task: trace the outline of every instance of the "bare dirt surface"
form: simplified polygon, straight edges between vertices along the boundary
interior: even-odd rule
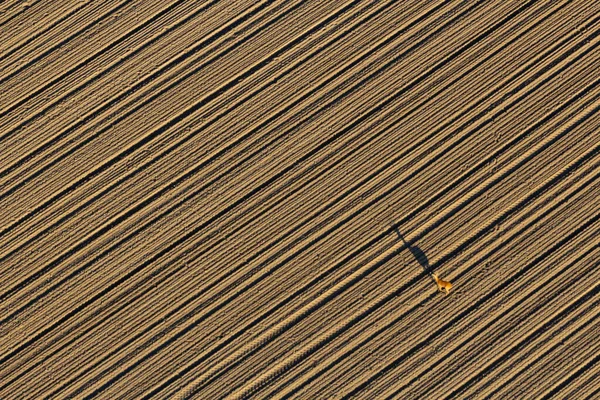
[[[311,0],[307,1],[5,0],[0,9],[0,399],[256,398],[261,399],[449,399],[600,398],[600,1],[351,1]],[[453,285],[448,295],[438,290],[433,273]]]

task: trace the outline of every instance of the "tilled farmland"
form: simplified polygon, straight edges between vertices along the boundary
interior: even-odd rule
[[[4,0],[0,5],[0,399],[221,399],[600,399],[600,1],[530,1],[240,0],[210,1],[108,0]]]

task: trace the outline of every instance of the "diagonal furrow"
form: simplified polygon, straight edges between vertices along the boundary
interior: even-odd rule
[[[0,84],[2,84],[36,62],[38,62],[46,56],[61,46],[99,22],[106,19],[127,4],[129,0],[125,0],[118,3],[106,12],[89,23],[75,33],[66,37],[56,44],[35,57],[28,62],[20,66],[6,75],[0,77]],[[25,101],[22,97],[21,99],[5,108],[0,111],[0,118],[3,117],[13,110]],[[0,135],[0,141],[4,140],[5,134]],[[40,93],[44,89],[39,89],[34,92]],[[65,74],[60,77],[64,79]],[[57,82],[57,78],[52,81]]]
[[[41,3],[41,0],[33,1],[29,2],[29,7],[24,6],[19,0],[15,0],[10,4],[3,4],[0,6],[3,10],[3,14],[8,12],[8,13],[12,14],[0,22],[0,27],[3,26],[9,22],[25,13],[33,6],[37,4]]]
[[[82,1],[77,4],[65,12],[60,14],[58,18],[55,19],[34,33],[26,36],[16,44],[5,50],[0,53],[0,61],[12,55],[34,40],[46,34],[54,28],[62,23],[90,4],[90,1]]]

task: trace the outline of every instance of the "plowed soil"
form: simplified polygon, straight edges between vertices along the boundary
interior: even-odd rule
[[[343,399],[599,399],[600,394],[600,1],[473,1],[265,0],[261,1],[61,0],[4,0],[0,5],[0,399],[171,399],[175,398]],[[452,284],[448,295],[438,290],[433,273]]]

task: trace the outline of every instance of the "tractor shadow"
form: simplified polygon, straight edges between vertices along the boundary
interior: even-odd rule
[[[422,250],[422,249],[417,246],[413,246],[409,245],[404,238],[399,230],[398,226],[394,226],[394,230],[395,230],[399,238],[405,245],[421,266],[425,272],[429,275],[435,284],[435,280],[432,275],[433,271],[428,259],[426,255]]]

